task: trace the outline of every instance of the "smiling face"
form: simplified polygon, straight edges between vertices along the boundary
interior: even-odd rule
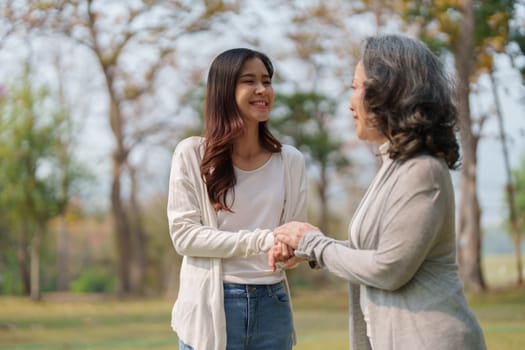
[[[258,58],[253,58],[245,61],[240,71],[235,90],[235,98],[237,106],[243,120],[247,123],[257,123],[267,121],[273,106],[274,98],[274,92],[271,82],[271,78],[263,62]]]
[[[378,130],[368,124],[368,112],[364,98],[365,92],[365,88],[364,84],[367,78],[365,70],[362,61],[359,61],[355,69],[352,85],[353,92],[350,99],[349,109],[351,110],[354,120],[356,132],[359,139],[373,142],[381,144],[387,141],[386,137]]]

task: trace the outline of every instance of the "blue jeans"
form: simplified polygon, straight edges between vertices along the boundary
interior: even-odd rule
[[[293,336],[292,316],[288,294],[284,281],[273,285],[249,285],[224,283],[224,304],[227,333],[227,345],[226,350],[292,350]],[[194,349],[179,339],[179,350],[194,350]]]
[[[224,283],[224,303],[227,333],[227,350],[292,350],[293,336],[293,327],[289,296],[284,281],[273,285],[248,285]]]
[[[181,340],[179,338],[179,350],[195,350],[192,347],[186,344]]]

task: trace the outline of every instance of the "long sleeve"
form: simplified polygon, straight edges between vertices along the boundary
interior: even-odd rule
[[[182,255],[201,257],[227,258],[234,256],[246,256],[256,253],[264,252],[270,249],[273,244],[273,236],[270,230],[258,230],[251,231],[243,230],[236,232],[221,231],[210,225],[203,224],[203,210],[212,210],[200,176],[198,150],[195,144],[195,140],[189,139],[178,144],[173,156],[170,175],[167,211],[170,235],[174,246],[177,252]]]
[[[353,249],[346,245],[342,245],[318,232],[307,233],[302,239],[298,248],[299,253],[316,259],[331,272],[351,282],[362,284],[386,290],[395,290],[401,287],[412,278],[428,254],[435,242],[437,233],[440,232],[443,221],[444,206],[448,204],[448,199],[442,190],[434,175],[440,165],[436,161],[428,160],[423,160],[417,163],[411,163],[404,168],[391,192],[388,196],[382,216],[374,219],[380,221],[379,228],[379,237],[376,249]]]
[[[283,145],[282,153],[285,158],[286,184],[285,190],[286,192],[286,202],[284,206],[283,217],[280,223],[285,223],[291,221],[306,221],[307,217],[307,181],[304,157],[298,150],[293,147],[287,145]]]

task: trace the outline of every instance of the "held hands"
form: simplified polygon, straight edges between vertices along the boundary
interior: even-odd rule
[[[286,244],[279,242],[275,240],[273,246],[269,252],[268,259],[268,263],[274,273],[278,267],[281,269],[289,269],[294,267],[304,259],[302,259],[294,256],[294,250]]]
[[[274,237],[276,241],[282,242],[289,246],[295,250],[298,246],[303,236],[306,232],[313,231],[318,231],[318,228],[308,223],[294,221],[285,224],[278,227],[274,230]]]
[[[290,222],[278,227],[274,231],[274,245],[270,251],[269,254],[268,262],[273,271],[275,271],[278,263],[280,264],[285,263],[282,266],[283,269],[288,269],[294,267],[299,263],[306,260],[305,259],[299,258],[294,255],[294,251],[298,246],[303,235],[307,232],[314,230],[318,230],[318,228],[307,223],[299,222]]]

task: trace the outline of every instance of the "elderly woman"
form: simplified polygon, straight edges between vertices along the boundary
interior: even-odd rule
[[[466,301],[457,268],[456,260],[454,192],[449,170],[456,168],[459,156],[459,148],[455,135],[457,113],[454,102],[452,85],[437,57],[422,42],[399,35],[369,37],[365,42],[363,56],[356,66],[352,85],[353,91],[349,107],[352,112],[358,139],[378,144],[382,165],[360,203],[349,225],[348,241],[337,241],[326,236],[315,227],[307,223],[293,222],[281,226],[274,231],[275,241],[285,243],[296,251],[294,256],[308,259],[350,282],[350,337],[352,350],[367,349],[379,350],[396,349],[410,350],[435,349],[479,350],[486,348],[482,332]],[[270,264],[288,259],[283,249],[274,249]]]

